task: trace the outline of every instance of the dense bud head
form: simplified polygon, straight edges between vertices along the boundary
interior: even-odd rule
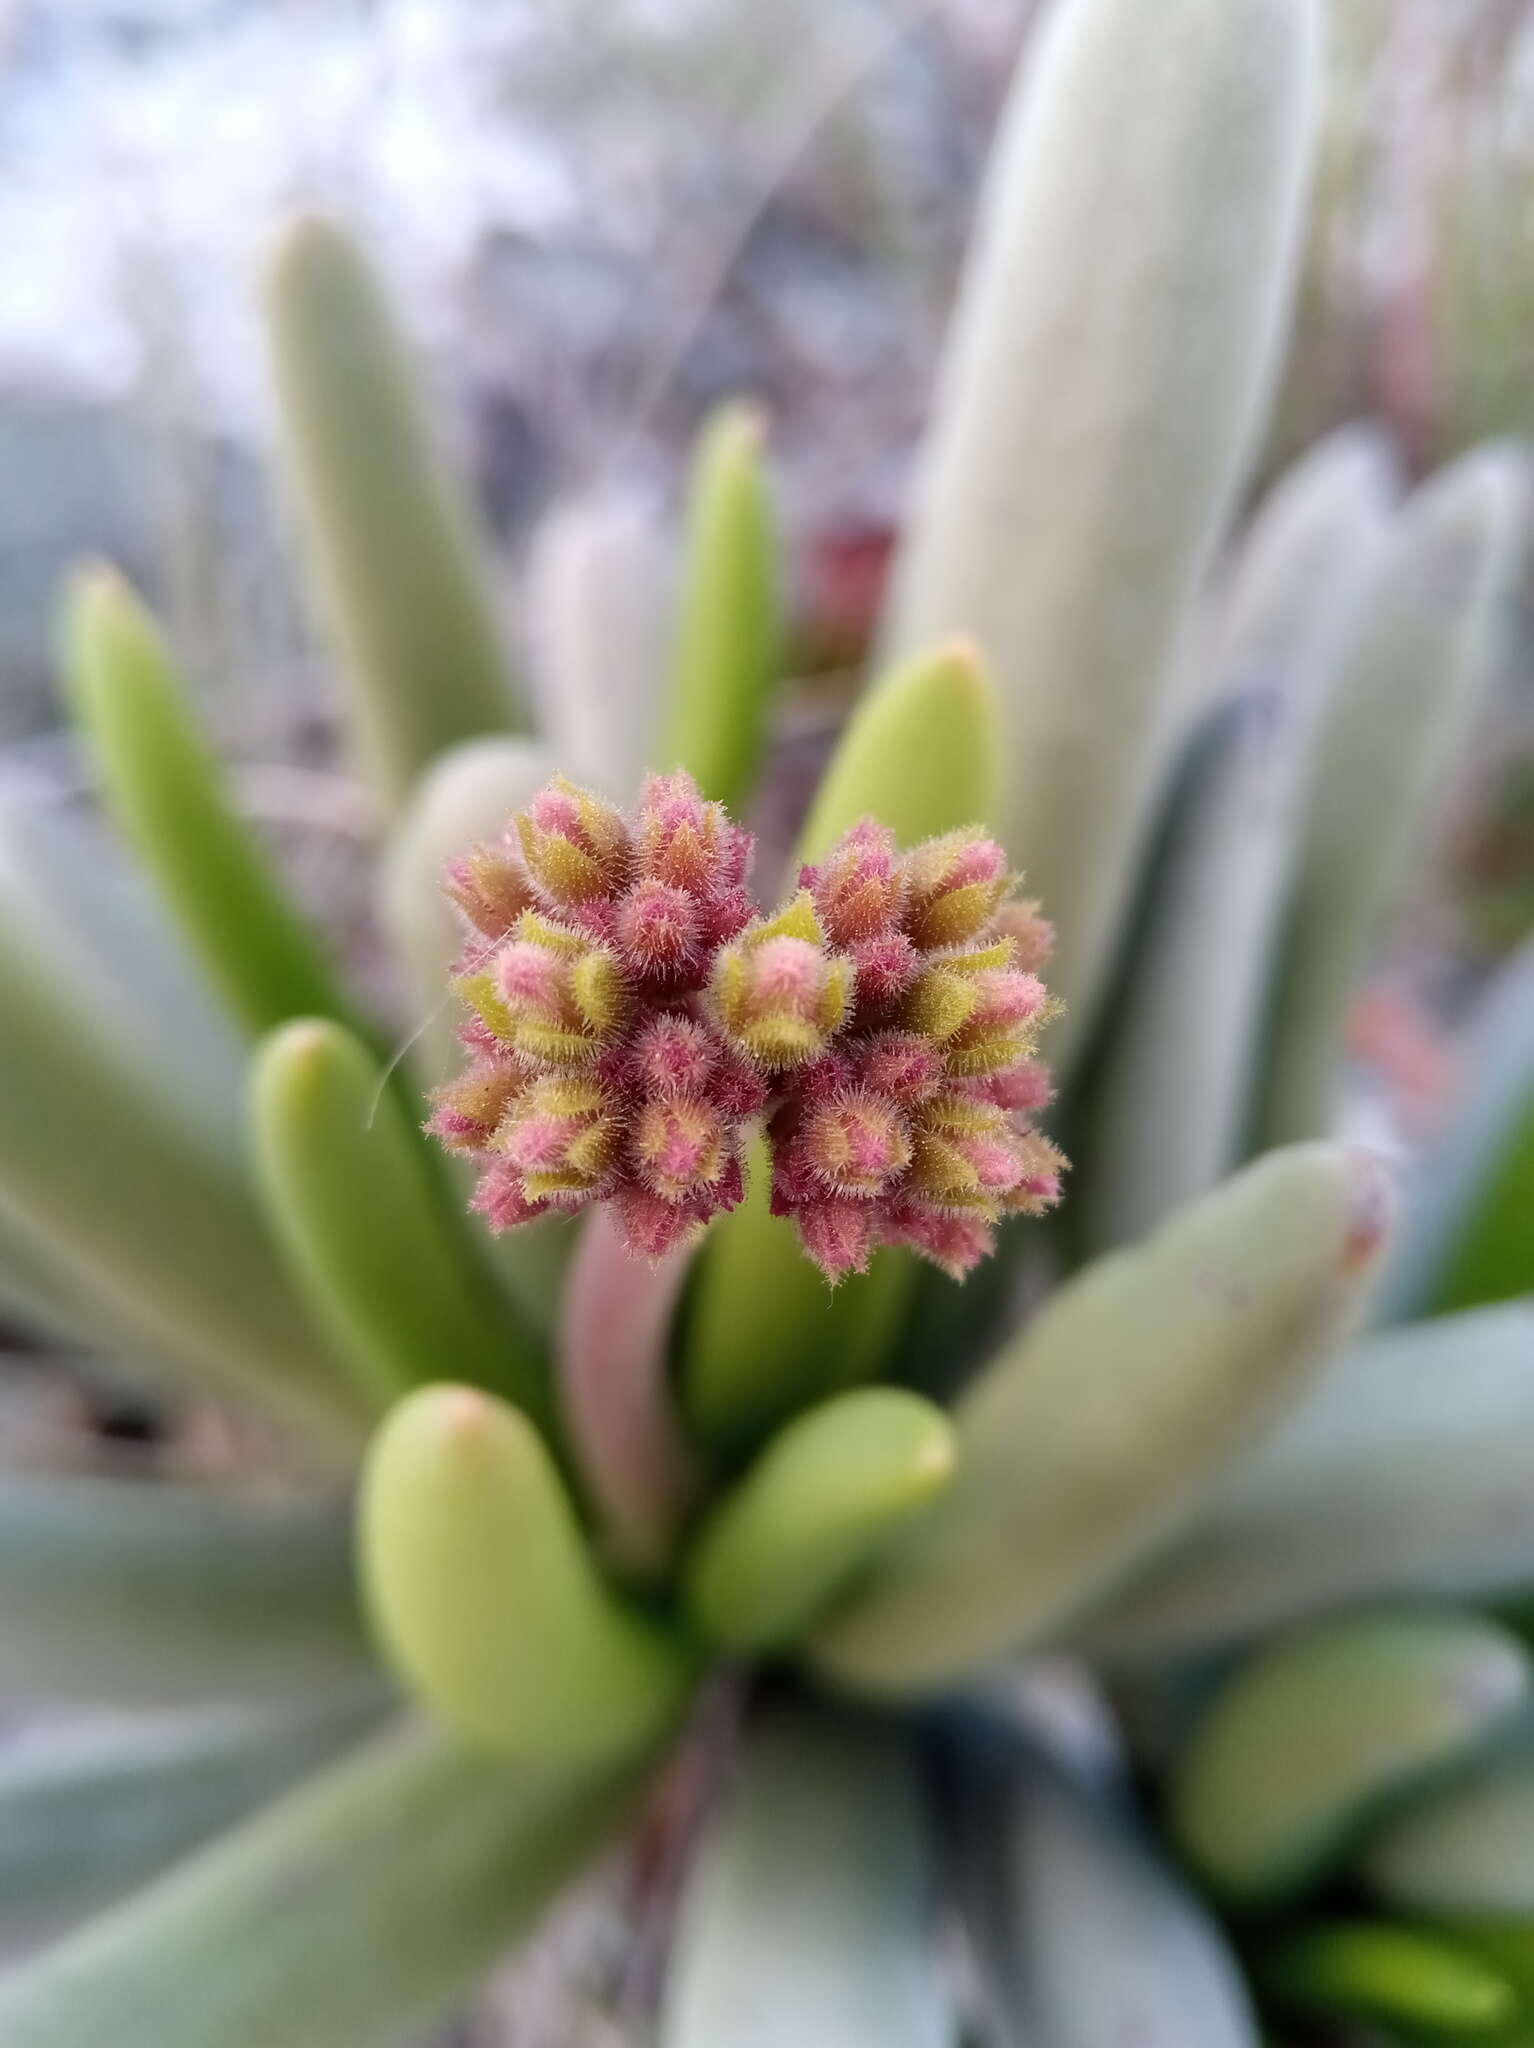
[[[905,857],[906,930],[916,946],[925,951],[967,946],[989,928],[1011,879],[1002,847],[974,831],[960,831],[924,842]]]
[[[631,1008],[631,993],[616,958],[608,948],[533,913],[525,913],[513,938],[496,952],[493,968],[494,991],[505,1018],[505,1042],[535,1064],[568,1067],[588,1065],[615,1042]]]
[[[798,1138],[798,1147],[824,1189],[837,1195],[868,1198],[879,1194],[910,1164],[912,1153],[910,1131],[899,1109],[867,1090],[853,1090],[814,1105],[804,1119]]]
[[[650,1102],[639,1111],[631,1142],[639,1179],[654,1192],[675,1203],[715,1186],[728,1160],[728,1134],[723,1114],[708,1100],[700,1095]]]
[[[1051,1005],[1038,974],[1051,934],[1036,905],[1006,901],[1012,881],[1000,848],[974,831],[949,834],[902,855],[887,828],[864,819],[801,875],[800,891],[772,917],[759,916],[745,886],[752,841],[684,772],[649,779],[631,816],[562,780],[539,792],[501,842],[474,849],[450,867],[446,888],[474,928],[455,980],[472,1013],[461,1034],[472,1058],[465,1074],[437,1094],[429,1130],[483,1163],[474,1205],[497,1228],[609,1201],[631,1252],[663,1259],[742,1199],[744,1127],[765,1119],[773,1213],[792,1219],[807,1253],[832,1281],[864,1267],[878,1244],[904,1245],[958,1275],[993,1248],[994,1226],[1008,1213],[1037,1213],[1058,1198],[1063,1158],[1028,1122],[1051,1098],[1035,1044]]]
[[[904,871],[892,831],[866,818],[843,835],[820,864],[801,869],[800,884],[810,892],[818,916],[831,943],[849,948],[898,930],[905,901]]]
[[[434,1113],[424,1128],[441,1139],[450,1150],[473,1153],[489,1147],[507,1111],[526,1086],[528,1075],[512,1062],[500,1059],[478,1061],[459,1077],[433,1092]]]
[[[659,881],[701,898],[715,898],[739,888],[745,881],[752,849],[751,837],[733,823],[723,805],[705,799],[691,776],[680,770],[672,774],[648,778],[639,801],[636,826],[638,872],[642,877]]]
[[[517,1100],[498,1133],[497,1147],[509,1167],[520,1176],[523,1195],[529,1203],[547,1202],[560,1207],[578,1207],[607,1190],[615,1180],[624,1132],[620,1107],[600,1081],[582,1075],[546,1076],[531,1084]]]
[[[637,980],[674,984],[696,980],[705,962],[704,914],[697,900],[685,891],[653,878],[636,883],[617,903],[613,926],[615,940],[627,971]]]
[[[816,1056],[846,1019],[853,986],[850,963],[827,950],[807,892],[803,892],[775,919],[755,923],[718,956],[711,985],[715,1016],[727,1041],[763,1070],[774,1072],[798,1066]]]
[[[526,871],[539,898],[552,910],[564,911],[611,896],[624,886],[633,870],[633,853],[628,828],[620,812],[613,805],[557,777],[515,820]]]
[[[477,931],[490,940],[501,939],[513,928],[523,911],[531,907],[535,898],[526,872],[510,845],[505,842],[479,845],[449,864],[444,885],[449,897]]]

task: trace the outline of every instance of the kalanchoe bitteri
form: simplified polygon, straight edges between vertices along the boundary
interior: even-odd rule
[[[1018,901],[1002,849],[976,831],[955,832],[901,853],[888,829],[864,819],[800,876],[797,892],[773,916],[758,916],[746,888],[752,840],[682,772],[649,779],[631,816],[559,779],[543,790],[494,843],[452,862],[445,887],[472,929],[455,985],[469,1007],[467,1071],[438,1094],[430,1130],[483,1167],[474,1203],[497,1229],[610,1200],[633,1253],[658,1259],[743,1198],[743,1134],[763,1118],[772,1162],[772,1208],[795,1221],[806,1251],[832,1281],[863,1267],[877,1244],[905,1245],[957,1276],[988,1253],[1003,1215],[1041,1212],[1058,1198],[1063,1157],[1029,1120],[1051,1097],[1036,1039],[1052,1007],[1040,976],[1051,934],[1035,905]]]

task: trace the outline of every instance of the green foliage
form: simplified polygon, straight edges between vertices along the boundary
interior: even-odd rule
[[[266,1041],[252,1067],[251,1114],[260,1185],[272,1227],[315,1313],[355,1372],[360,1392],[379,1413],[400,1395],[451,1370],[518,1403],[547,1423],[550,1413],[546,1376],[536,1347],[494,1285],[463,1222],[443,1200],[440,1168],[405,1115],[375,1059],[344,1027],[315,1018],[289,1022]]]
[[[1352,631],[1340,642],[1316,749],[1282,939],[1274,957],[1267,1069],[1257,1108],[1257,1136],[1269,1145],[1307,1138],[1331,1128],[1346,1006],[1412,858],[1426,809],[1486,679],[1497,620],[1517,570],[1527,512],[1527,475],[1521,458],[1507,450],[1478,450],[1421,489],[1407,505],[1356,609]]]
[[[236,1016],[252,1033],[267,1030],[290,1016],[314,1013],[346,1019],[351,1013],[317,937],[290,903],[249,828],[232,808],[219,766],[198,729],[153,622],[121,581],[108,570],[80,577],[67,603],[64,632],[69,702],[102,777],[106,800]]]
[[[519,723],[485,571],[475,547],[468,510],[435,454],[409,363],[377,284],[358,249],[330,222],[310,218],[290,226],[274,250],[268,281],[269,329],[288,463],[321,603],[349,693],[349,715],[359,756],[386,799],[396,806],[434,755],[457,742]]]
[[[1472,1616],[1427,1610],[1379,1613],[1316,1623],[1260,1654],[1219,1691],[1196,1725],[1170,1783],[1170,1817],[1175,1837],[1194,1866],[1220,1893],[1247,1907],[1290,1899],[1351,1847],[1372,1816],[1424,1772],[1445,1770],[1473,1755],[1491,1733],[1505,1730],[1530,1704],[1534,1673],[1522,1645],[1507,1631]]]
[[[877,1578],[815,1637],[816,1663],[842,1683],[896,1692],[950,1684],[972,1665],[1057,1633],[1094,1596],[1188,1517],[1219,1475],[1299,1398],[1356,1309],[1379,1240],[1378,1189],[1356,1159],[1330,1146],[1277,1153],[1184,1211],[1142,1248],[1098,1262],[1061,1291],[962,1394],[953,1408],[959,1470],[944,1500],[887,1558]]]
[[[754,408],[738,404],[723,408],[704,426],[694,458],[670,714],[656,766],[666,771],[679,764],[690,771],[707,795],[736,808],[751,791],[765,743],[767,710],[780,646],[772,518],[763,469],[763,421]]]
[[[467,1739],[535,1762],[601,1758],[645,1748],[669,1727],[685,1702],[693,1676],[692,1661],[680,1643],[605,1588],[545,1443],[519,1412],[470,1387],[437,1385],[418,1392],[394,1409],[375,1439],[364,1474],[360,1542],[369,1603],[385,1648],[410,1686]]]
[[[794,2048],[810,2041],[845,2048],[952,2048],[956,2032],[939,1983],[929,1911],[929,1845],[909,1747],[897,1730],[818,1707],[770,1704],[747,1733],[736,1782],[703,1847],[687,1888],[662,2033],[664,2048]]]
[[[996,678],[1003,725],[1001,835],[1061,933],[1055,983],[1067,1006],[1057,1046],[1078,1046],[1092,1021],[1176,716],[1188,616],[1272,388],[1288,306],[1313,129],[1319,7],[1299,0],[1076,0],[1051,15],[1003,120],[939,388],[931,443],[897,573],[889,642],[904,653],[956,632],[974,635]]]
[[[870,1564],[897,1528],[923,1512],[953,1478],[953,1434],[943,1413],[917,1396],[892,1388],[872,1388],[833,1397],[786,1425],[714,1512],[692,1548],[684,1581],[688,1607],[701,1632],[729,1653],[757,1652],[785,1646]]]
[[[11,2048],[80,2048],[83,2042],[111,2040],[122,2048],[336,2048],[388,2043],[443,2014],[470,1978],[531,1923],[555,1891],[601,1843],[626,1812],[631,1781],[614,1771],[528,1771],[458,1747],[432,1729],[407,1727],[389,1731],[276,1803],[0,1985],[0,2035]]]

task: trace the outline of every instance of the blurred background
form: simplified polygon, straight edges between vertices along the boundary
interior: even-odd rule
[[[47,760],[51,599],[62,565],[83,552],[111,553],[163,607],[230,737],[269,763],[322,746],[326,691],[313,669],[266,468],[271,406],[257,320],[257,276],[272,223],[290,209],[321,205],[360,229],[386,273],[436,379],[444,428],[472,476],[512,580],[551,507],[603,492],[661,505],[675,484],[678,451],[712,399],[746,389],[767,403],[794,535],[800,666],[841,666],[858,650],[923,412],[991,123],[1039,0],[661,0],[155,0],[0,0],[0,741]],[[1534,417],[1534,9],[1517,0],[1334,0],[1329,119],[1300,324],[1266,469],[1337,421],[1368,414],[1386,422],[1413,470]]]

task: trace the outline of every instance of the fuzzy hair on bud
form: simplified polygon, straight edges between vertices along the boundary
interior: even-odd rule
[[[683,772],[650,777],[630,815],[561,779],[541,791],[498,840],[451,863],[445,886],[471,928],[455,984],[466,1005],[467,1070],[436,1095],[428,1130],[481,1166],[474,1207],[501,1230],[550,1212],[610,1201],[632,1254],[661,1260],[744,1197],[744,1135],[762,1119],[771,1158],[773,1211],[793,1219],[806,1252],[831,1282],[864,1268],[878,1244],[903,1245],[958,1276],[993,1249],[996,1224],[1009,1213],[1037,1214],[1058,1199],[1065,1160],[1030,1120],[1052,1099],[1037,1040],[1053,1006],[1040,976],[1052,934],[1036,905],[1018,900],[1002,849],[979,832],[950,833],[902,853],[887,828],[864,818],[799,878],[799,890],[773,914],[761,915],[748,892],[751,838]]]

